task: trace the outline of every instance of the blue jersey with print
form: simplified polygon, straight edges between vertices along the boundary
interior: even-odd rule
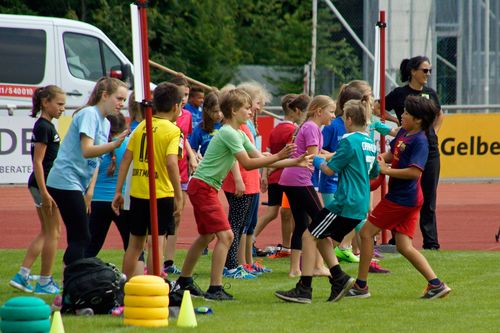
[[[330,152],[334,152],[336,151],[340,141],[346,132],[345,124],[342,117],[337,117],[332,121],[330,125],[324,127],[322,131],[323,138],[324,142],[323,145],[323,149]],[[336,173],[330,177],[323,173],[322,172],[320,176],[319,187],[319,193],[335,193],[337,189],[338,185],[338,174]]]
[[[191,113],[192,117],[192,128],[195,128],[202,120],[202,111],[201,107],[196,107],[188,103],[184,106],[184,109],[188,110]]]
[[[210,134],[201,127],[201,123],[194,128],[193,132],[189,138],[189,142],[191,147],[194,151],[199,151],[202,156],[204,156],[208,145],[214,136],[218,131],[222,125],[218,122],[219,123],[214,123],[214,129]]]
[[[394,169],[403,169],[411,167],[415,167],[423,171],[427,160],[429,150],[427,137],[424,131],[409,135],[405,129],[401,129],[398,133],[395,139],[391,141],[390,145],[393,156],[391,167]],[[423,197],[420,184],[420,177],[416,179],[401,179],[390,177],[389,184],[389,190],[386,196],[387,199],[400,205],[412,207],[418,206],[423,203]]]

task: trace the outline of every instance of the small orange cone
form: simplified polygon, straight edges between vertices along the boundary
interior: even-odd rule
[[[190,292],[186,290],[184,292],[182,301],[177,322],[177,327],[197,327],[197,323],[195,314],[191,298]]]
[[[52,322],[50,330],[50,333],[65,333],[65,332],[60,311],[55,311],[53,314]]]

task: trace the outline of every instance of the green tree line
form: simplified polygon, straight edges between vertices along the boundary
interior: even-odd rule
[[[288,91],[301,91],[303,66],[311,60],[311,0],[149,0],[148,19],[150,58],[154,61],[190,76],[212,86],[221,86],[230,82],[240,64],[253,64],[285,67],[296,73],[296,80],[281,82],[279,86]],[[1,0],[0,4],[0,13],[6,13],[61,17],[84,21],[98,27],[131,59],[132,55],[129,2],[121,0]],[[341,83],[360,76],[360,63],[359,56],[345,38],[339,37],[340,25],[325,6],[320,6],[320,20],[318,28],[318,67],[329,69]],[[155,70],[151,71],[152,80],[158,82],[169,78],[165,73]],[[356,1],[345,1],[337,1],[346,6]]]

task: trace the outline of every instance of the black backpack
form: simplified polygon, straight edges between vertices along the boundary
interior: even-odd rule
[[[64,270],[63,292],[61,313],[75,313],[76,310],[86,308],[92,308],[95,314],[108,314],[114,307],[123,305],[123,287],[125,283],[125,277],[113,264],[105,263],[97,257],[80,259],[69,265]]]

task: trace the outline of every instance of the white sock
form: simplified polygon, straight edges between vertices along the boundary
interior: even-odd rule
[[[48,276],[40,276],[39,284],[42,285],[46,285],[51,282],[51,277],[50,275]]]
[[[19,274],[23,276],[26,280],[28,278],[30,273],[30,269],[25,267],[21,266],[19,272]]]

